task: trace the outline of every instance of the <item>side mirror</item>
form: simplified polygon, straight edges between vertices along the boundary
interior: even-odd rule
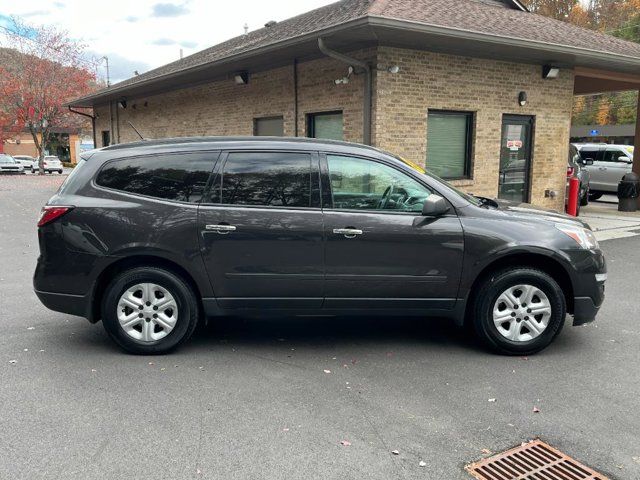
[[[444,198],[440,196],[435,194],[430,194],[426,199],[423,205],[422,214],[424,216],[435,217],[440,216],[445,214],[449,211],[449,207],[447,202]]]
[[[620,156],[619,158],[618,156],[618,161],[621,162],[628,163],[632,163],[632,161],[629,157],[625,156]]]

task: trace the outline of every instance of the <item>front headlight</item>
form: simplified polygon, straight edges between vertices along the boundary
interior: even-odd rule
[[[574,240],[581,247],[588,250],[599,249],[599,245],[593,231],[582,227],[563,224],[555,224],[556,228]]]

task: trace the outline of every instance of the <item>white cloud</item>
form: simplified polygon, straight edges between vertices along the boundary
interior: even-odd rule
[[[0,0],[0,12],[6,15],[24,16],[36,11],[38,15],[23,19],[34,24],[53,24],[68,31],[71,36],[83,42],[96,57],[109,56],[112,82],[133,76],[133,69],[142,72],[178,59],[182,48],[184,56],[242,34],[245,23],[253,30],[260,28],[270,20],[280,21],[326,4],[331,3],[335,0],[244,0],[240,3],[218,0],[137,0],[111,0],[108,4],[97,0],[68,0],[52,3],[48,0],[31,0],[27,2],[17,2],[13,0]],[[104,67],[98,71],[104,76]]]

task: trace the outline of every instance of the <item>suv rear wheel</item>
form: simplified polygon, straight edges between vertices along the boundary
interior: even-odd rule
[[[564,324],[566,313],[566,303],[562,290],[556,281],[546,273],[532,268],[515,268],[497,272],[489,277],[477,293],[473,307],[473,322],[476,333],[484,343],[499,353],[510,355],[529,355],[540,351],[549,345],[560,332]]]
[[[199,312],[197,299],[192,289],[183,279],[169,271],[154,267],[140,267],[123,272],[114,278],[108,286],[102,302],[102,316],[104,327],[112,339],[127,352],[138,354],[161,354],[172,350],[191,336],[198,322]]]

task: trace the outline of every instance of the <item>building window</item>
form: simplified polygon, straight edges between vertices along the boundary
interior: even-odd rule
[[[109,146],[110,144],[110,131],[102,131],[102,146],[105,147]]]
[[[282,116],[274,117],[254,118],[254,136],[284,136],[284,120]]]
[[[437,111],[429,111],[428,115],[427,152],[426,166],[429,171],[444,179],[453,179],[470,178],[471,168],[472,135],[473,113],[467,112]]]
[[[307,125],[308,137],[322,139],[343,140],[343,113],[340,111],[336,111],[332,112],[325,112],[308,114],[307,119]]]

